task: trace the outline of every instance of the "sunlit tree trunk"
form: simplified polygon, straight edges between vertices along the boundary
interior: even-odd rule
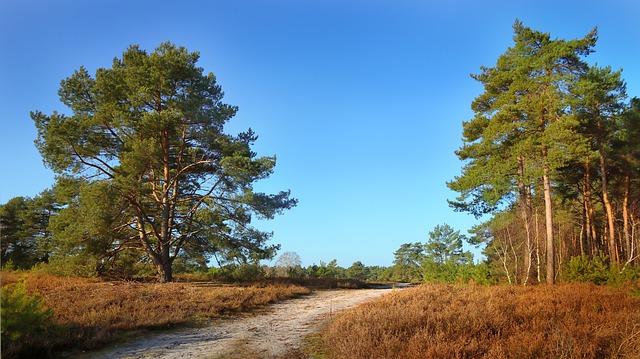
[[[541,251],[540,244],[540,236],[538,215],[538,211],[536,208],[535,215],[535,222],[534,226],[535,230],[536,246],[535,255],[536,253],[536,274],[538,283],[542,282],[541,281],[541,260],[540,255]]]
[[[626,259],[631,261],[633,257],[632,248],[632,241],[629,230],[629,200],[631,189],[631,176],[627,173],[625,176],[625,186],[623,202],[623,228],[624,238],[626,253]]]
[[[526,243],[524,262],[525,273],[524,274],[523,285],[527,285],[531,276],[531,272],[533,264],[533,255],[534,245],[531,233],[531,195],[529,190],[522,180],[518,180],[518,187],[521,199],[520,208],[521,215],[525,231]],[[518,174],[520,178],[523,178],[524,166],[524,161],[522,156],[518,156]]]
[[[599,153],[600,161],[601,183],[602,189],[603,205],[604,203],[607,218],[608,230],[608,247],[610,260],[613,262],[619,262],[618,251],[615,234],[615,221],[612,206],[608,194],[607,171],[606,160],[603,151],[602,145],[600,145]]]
[[[593,217],[592,191],[591,186],[591,174],[590,176],[591,168],[589,158],[587,155],[584,165],[584,177],[582,189],[583,189],[584,217],[585,237],[585,242],[581,243],[583,246],[581,249],[583,254],[592,254],[592,249],[594,246],[594,242],[597,237]],[[589,253],[584,253],[588,250]]]
[[[551,186],[549,176],[549,171],[545,165],[543,177],[543,186],[545,209],[546,240],[546,250],[547,254],[546,263],[546,280],[547,284],[555,284],[555,250],[554,243],[553,218],[551,196]],[[546,150],[543,150],[544,154],[546,157]]]

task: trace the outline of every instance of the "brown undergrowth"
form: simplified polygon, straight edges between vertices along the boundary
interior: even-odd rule
[[[631,295],[624,290],[586,284],[569,284],[556,286],[512,287],[461,286],[440,284],[427,284],[416,288],[395,292],[377,301],[365,304],[336,318],[321,334],[332,358],[640,358],[640,298]]]
[[[30,274],[26,280],[29,292],[38,291],[48,307],[54,309],[54,320],[59,326],[55,337],[37,344],[44,347],[29,347],[20,342],[20,352],[15,355],[22,356],[26,353],[45,353],[51,349],[76,348],[89,349],[99,347],[112,340],[119,334],[127,333],[143,330],[158,329],[193,323],[234,313],[248,311],[276,301],[309,293],[309,289],[300,286],[283,283],[256,283],[249,285],[216,285],[212,283],[169,283],[165,284],[118,281],[104,281],[93,279]],[[2,272],[2,286],[13,283],[25,276],[14,273]],[[12,351],[3,344],[3,357]]]

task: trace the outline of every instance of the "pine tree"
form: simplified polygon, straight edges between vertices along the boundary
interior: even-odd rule
[[[250,129],[235,136],[224,133],[224,125],[235,115],[237,108],[223,102],[223,93],[213,74],[203,74],[203,69],[196,66],[200,54],[164,42],[151,54],[134,45],[113,61],[112,68],[99,68],[93,78],[83,66],[63,82],[59,91],[60,99],[73,113],[69,116],[55,112],[49,116],[37,111],[32,113],[38,132],[37,146],[45,161],[61,178],[77,187],[69,190],[71,203],[68,210],[90,210],[99,216],[88,234],[75,230],[78,243],[92,242],[102,251],[111,252],[123,247],[134,248],[150,259],[159,273],[159,281],[172,281],[172,263],[181,253],[204,258],[214,255],[271,258],[278,247],[265,244],[271,235],[249,227],[253,215],[268,219],[297,204],[287,190],[273,195],[253,192],[253,182],[270,176],[275,165],[275,157],[259,157],[250,149],[257,137]],[[107,232],[98,233],[95,229],[103,229]]]
[[[450,203],[456,208],[479,215],[496,211],[518,201],[522,207],[524,223],[529,221],[530,192],[536,193],[536,186],[541,182],[545,209],[546,235],[546,283],[555,283],[555,243],[553,227],[552,181],[558,170],[567,164],[584,145],[576,132],[577,122],[569,110],[569,86],[587,71],[588,67],[582,58],[591,52],[597,38],[595,29],[582,39],[568,40],[551,39],[550,34],[532,30],[516,20],[514,27],[514,45],[500,56],[494,68],[482,67],[482,73],[473,77],[484,85],[485,91],[471,104],[475,114],[474,119],[463,124],[463,147],[456,153],[461,160],[466,161],[461,175],[448,183],[449,187],[462,195]]]

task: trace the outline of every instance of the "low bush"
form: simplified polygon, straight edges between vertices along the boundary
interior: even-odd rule
[[[221,267],[211,267],[208,272],[212,279],[229,282],[243,282],[259,280],[265,276],[264,268],[257,264],[244,264],[240,265],[234,264],[229,264]]]
[[[48,263],[41,262],[36,264],[31,270],[31,272],[46,275],[76,277],[86,277],[84,278],[94,277],[98,274],[96,270],[97,264],[97,260],[88,256],[56,256],[51,258]]]
[[[593,283],[599,285],[608,284],[616,286],[620,286],[629,281],[636,281],[640,280],[640,267],[631,265],[626,265],[618,263],[608,263],[608,257],[597,255],[592,258],[588,258],[585,254],[571,258],[565,267],[563,273],[564,279],[568,281],[588,283]]]
[[[53,310],[48,307],[37,291],[28,294],[25,279],[20,279],[18,282],[2,286],[1,311],[1,337],[3,357],[7,358],[20,354],[37,355],[48,350],[51,345],[51,339],[55,333],[56,326],[53,321]]]

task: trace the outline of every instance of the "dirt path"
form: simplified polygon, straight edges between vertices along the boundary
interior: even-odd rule
[[[300,298],[284,301],[273,305],[264,313],[244,318],[221,320],[203,328],[183,329],[160,334],[120,345],[100,352],[91,354],[91,358],[217,358],[240,357],[275,358],[285,355],[289,351],[300,348],[302,339],[316,330],[322,321],[331,317],[337,311],[355,306],[360,303],[382,296],[393,289],[341,290],[319,291]]]

